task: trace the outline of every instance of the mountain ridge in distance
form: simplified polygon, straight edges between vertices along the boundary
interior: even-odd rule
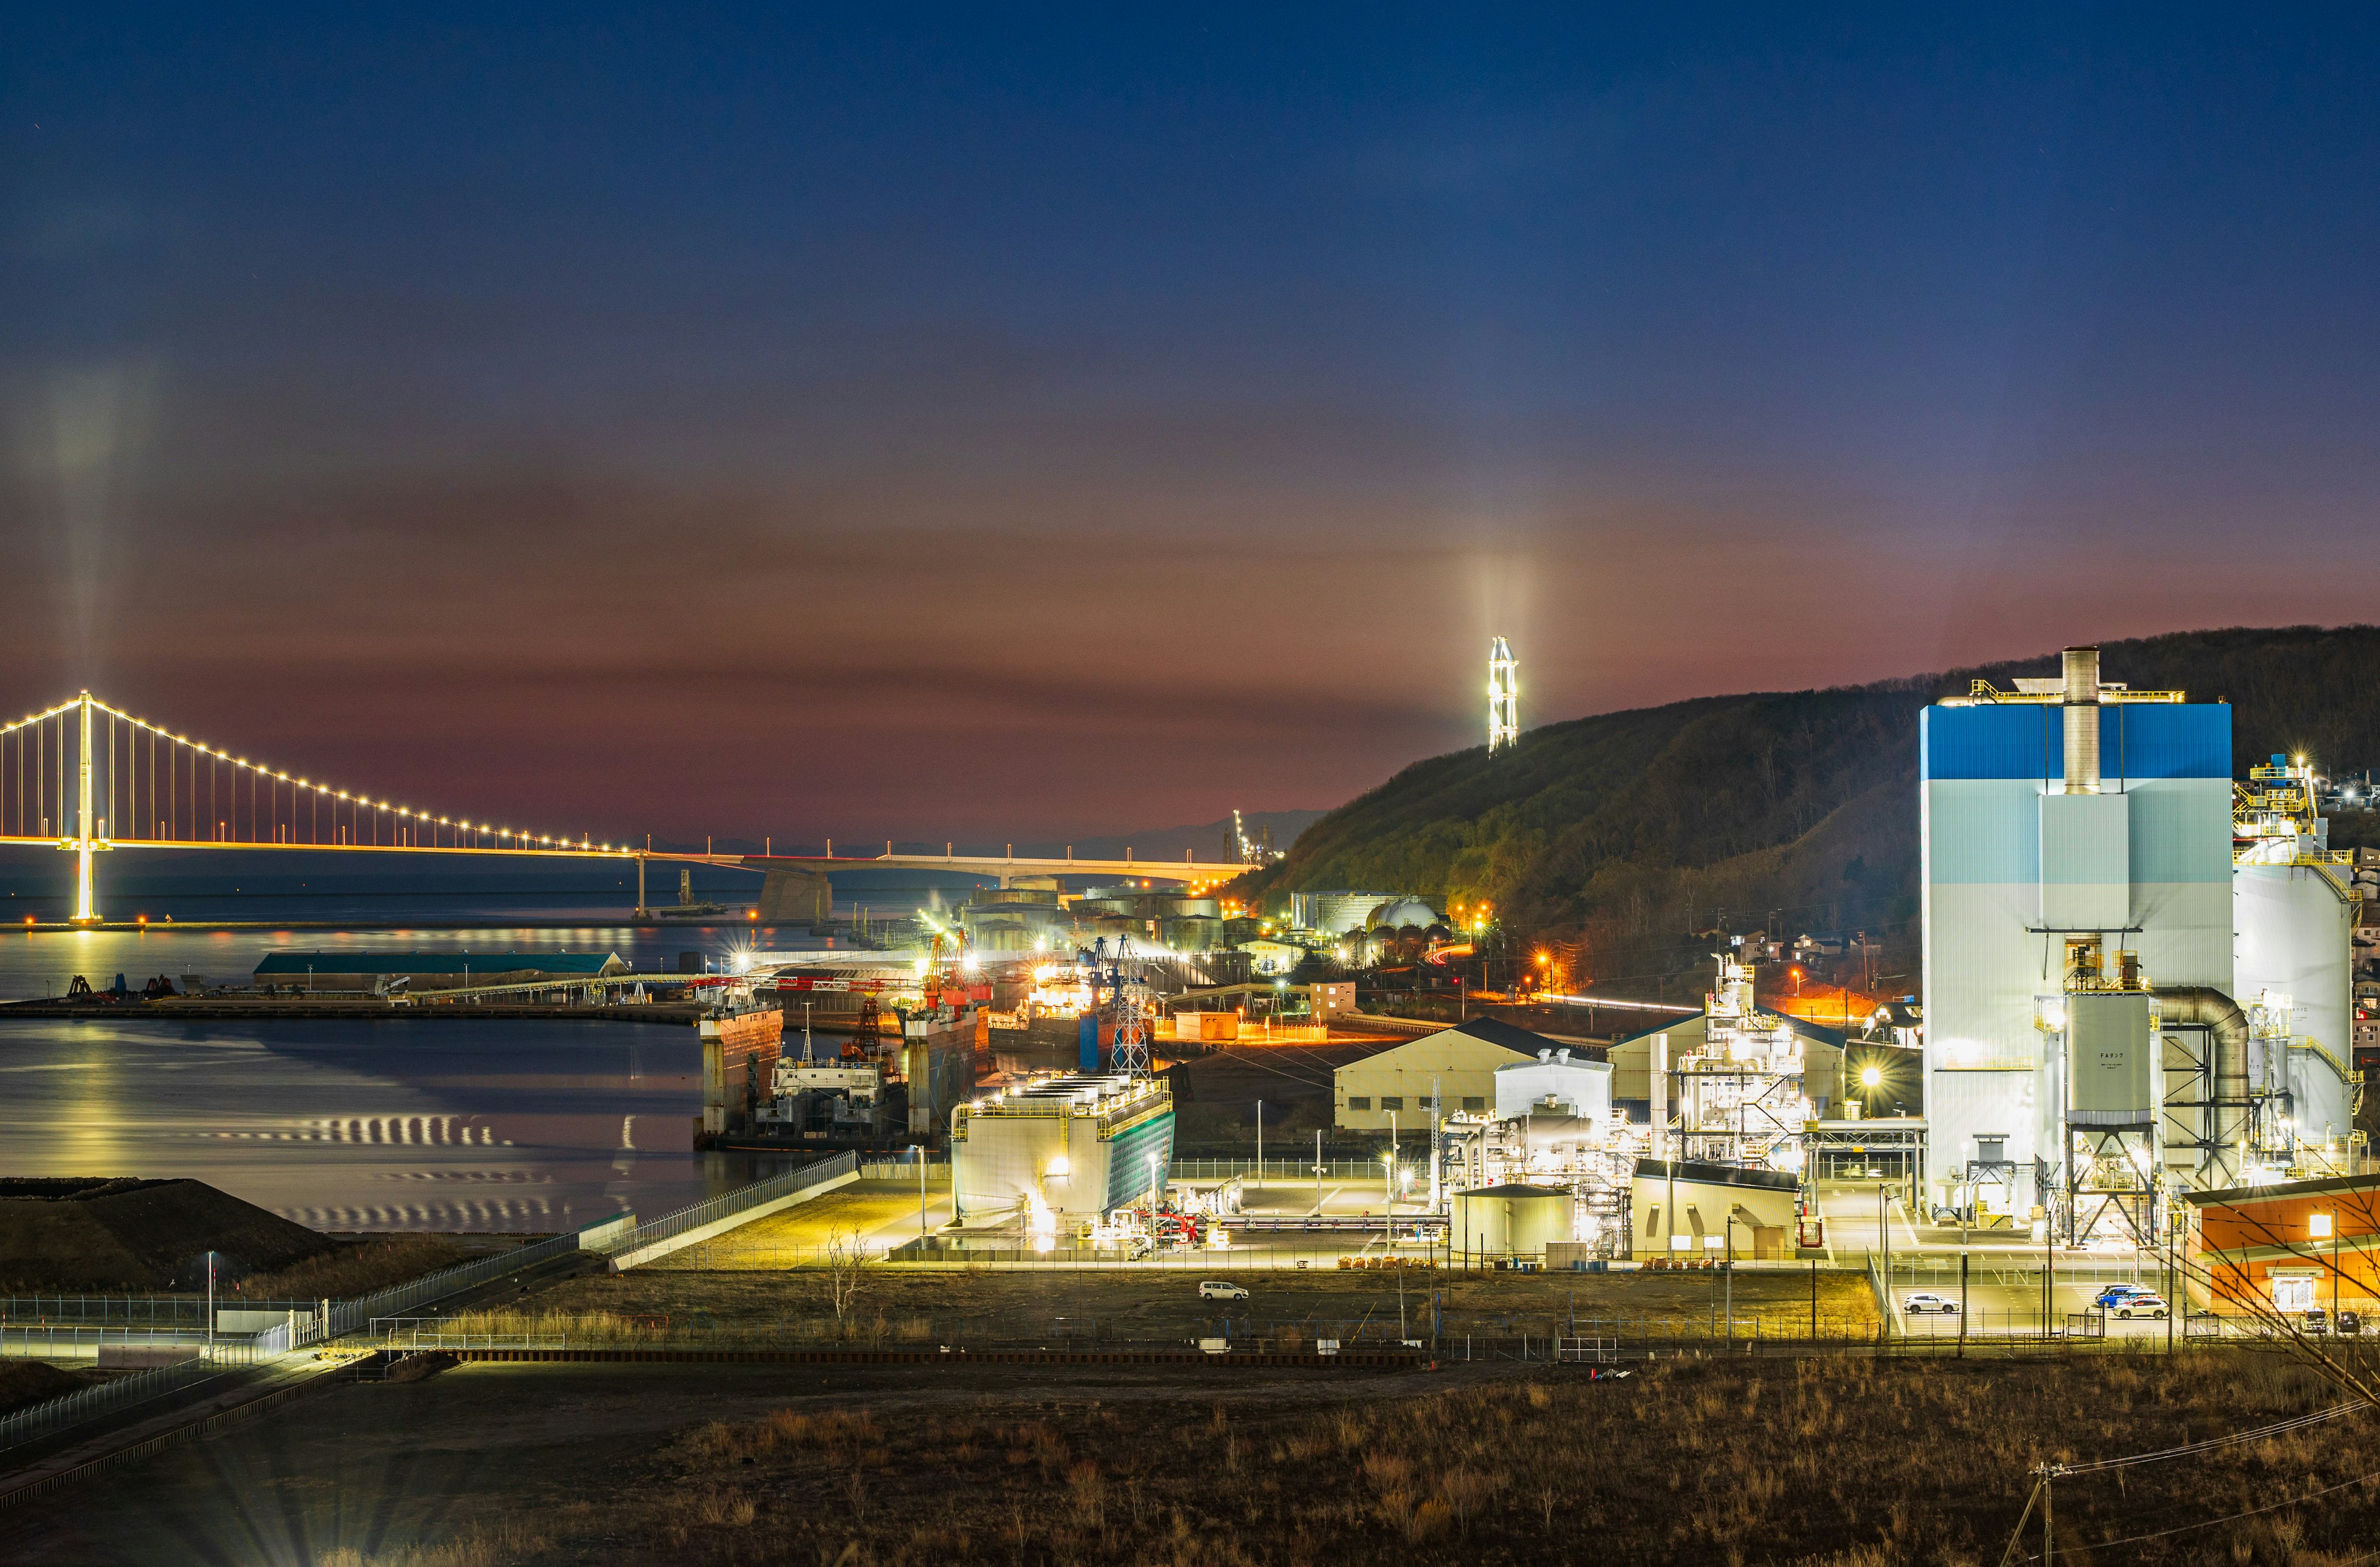
[[[1614,994],[1706,963],[1708,929],[1865,930],[1906,968],[1917,944],[1917,713],[1982,678],[2007,691],[2017,677],[2058,673],[2055,650],[2027,658],[1840,688],[1706,697],[1544,725],[1491,758],[1484,745],[1417,762],[1306,828],[1279,863],[1239,878],[1235,889],[1273,903],[1292,890],[1356,887],[1493,903],[1509,930],[1560,943],[1575,974],[1610,982]],[[2325,771],[2358,771],[2380,763],[2380,626],[2193,631],[2100,644],[2104,679],[2232,705],[2235,777],[2274,752],[2310,755]],[[2369,814],[2333,820],[2333,846],[2379,840]]]

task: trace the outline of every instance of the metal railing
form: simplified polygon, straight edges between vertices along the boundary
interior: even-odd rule
[[[1200,1158],[1174,1159],[1169,1169],[1170,1180],[1220,1180],[1235,1176],[1293,1184],[1316,1180],[1315,1161],[1309,1157],[1262,1160],[1230,1158]],[[1377,1159],[1326,1159],[1323,1163],[1322,1180],[1384,1180],[1384,1165]]]
[[[858,1164],[857,1172],[861,1179],[917,1181],[919,1176],[920,1162],[917,1160],[868,1162]],[[924,1175],[928,1185],[949,1185],[953,1167],[946,1159],[929,1158],[923,1161]]]
[[[17,1358],[71,1359],[96,1355],[101,1346],[185,1347],[195,1355],[212,1343],[219,1361],[244,1363],[250,1358],[250,1335],[218,1335],[211,1341],[202,1329],[152,1330],[137,1327],[77,1324],[29,1324],[0,1327],[0,1356]]]
[[[295,1348],[321,1338],[333,1338],[365,1329],[375,1317],[395,1316],[413,1306],[468,1289],[503,1275],[583,1249],[581,1233],[573,1231],[513,1249],[470,1260],[356,1299],[333,1302],[326,1320],[301,1318],[283,1350]]]
[[[717,1221],[842,1175],[856,1174],[859,1167],[856,1152],[850,1151],[743,1187],[638,1226],[605,1248],[616,1253],[634,1250],[677,1236]],[[567,1237],[576,1245],[577,1236]],[[915,1165],[906,1167],[914,1175]]]
[[[153,1399],[222,1373],[224,1364],[196,1356],[181,1363],[115,1380],[33,1405],[0,1419],[0,1451],[63,1430],[115,1410]]]
[[[204,1334],[207,1325],[207,1297],[202,1295],[45,1295],[0,1296],[0,1328],[12,1329],[39,1324],[120,1325],[163,1332],[194,1332]],[[217,1312],[253,1311],[315,1313],[321,1305],[317,1300],[252,1299],[219,1294],[213,1302]]]

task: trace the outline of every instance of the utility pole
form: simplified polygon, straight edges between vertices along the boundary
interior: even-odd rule
[[[2046,1222],[2044,1242],[2045,1248],[2041,1327],[2046,1339],[2052,1324],[2053,1283],[2054,1272],[2053,1233],[2049,1223]]]
[[[1263,1102],[1259,1098],[1256,1103],[1256,1183],[1260,1188],[1262,1178],[1262,1118]]]
[[[1884,1278],[1888,1297],[1892,1287],[1888,1201],[1888,1187],[1879,1184],[1879,1233]]]
[[[1429,1211],[1435,1215],[1443,1211],[1441,1139],[1442,1116],[1441,1079],[1434,1075],[1432,1081],[1431,1110]]]

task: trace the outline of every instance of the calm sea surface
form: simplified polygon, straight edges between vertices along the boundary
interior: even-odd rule
[[[315,1228],[548,1231],[577,1226],[630,1209],[652,1216],[781,1167],[764,1157],[694,1153],[690,1128],[699,1107],[699,1044],[692,1028],[593,1023],[393,1021],[169,1024],[108,1019],[0,1021],[0,1175],[193,1176]],[[671,968],[684,950],[715,956],[777,938],[747,925],[638,929],[605,923],[597,910],[573,928],[455,929],[426,907],[419,926],[402,930],[0,934],[0,999],[61,994],[77,972],[103,988],[121,972],[134,988],[158,973],[242,983],[268,949],[612,950],[642,970]],[[338,918],[336,912],[291,904],[275,911],[288,919]],[[485,898],[444,919],[503,914]],[[522,907],[521,917],[567,917],[568,910]],[[414,912],[373,909],[371,919],[403,919]],[[254,919],[248,908],[207,911]]]

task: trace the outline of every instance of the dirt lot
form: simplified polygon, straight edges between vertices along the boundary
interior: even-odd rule
[[[1403,1332],[1400,1333],[1400,1275],[1380,1272],[1240,1273],[1252,1296],[1245,1302],[1202,1302],[1196,1288],[1201,1277],[1234,1278],[1228,1269],[1209,1275],[1178,1270],[940,1271],[879,1267],[864,1270],[839,1327],[826,1271],[691,1272],[651,1270],[575,1279],[532,1296],[502,1316],[462,1320],[472,1332],[526,1332],[564,1322],[580,1335],[612,1332],[626,1340],[725,1329],[791,1343],[847,1336],[872,1342],[957,1344],[1125,1342],[1178,1344],[1198,1337],[1427,1337],[1434,1320],[1441,1339],[1545,1337],[1565,1331],[1641,1337],[1721,1337],[1719,1274],[1402,1274]],[[1803,1273],[1739,1273],[1733,1282],[1737,1336],[1800,1337],[1808,1333],[1812,1277]],[[1860,1276],[1832,1272],[1818,1276],[1820,1324],[1828,1336],[1868,1337],[1876,1328],[1872,1297]]]
[[[1998,1560],[2025,1504],[2032,1465],[2160,1450],[2338,1404],[2340,1397],[2275,1357],[2204,1351],[2177,1358],[2118,1354],[2018,1364],[1848,1359],[1669,1360],[1616,1382],[1546,1367],[1391,1373],[1068,1368],[467,1367],[413,1385],[355,1385],[296,1403],[266,1420],[0,1516],[0,1559],[34,1562],[311,1562],[326,1567],[562,1567],[562,1563],[1161,1564],[1165,1567],[1370,1567],[1376,1563],[1775,1563],[1799,1567],[1974,1567]],[[2380,1498],[2361,1484],[2374,1423],[2366,1414],[2168,1462],[2060,1480],[2055,1511],[2060,1561],[2335,1567],[2364,1559]]]

